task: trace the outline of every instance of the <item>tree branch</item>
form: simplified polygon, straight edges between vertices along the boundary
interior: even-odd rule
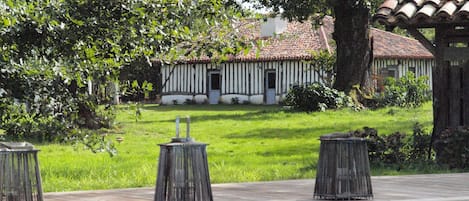
[[[430,51],[435,57],[436,53],[435,45],[423,35],[420,31],[415,28],[407,28],[408,33],[414,37],[429,51]]]

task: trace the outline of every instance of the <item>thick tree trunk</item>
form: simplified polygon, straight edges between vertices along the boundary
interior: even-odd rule
[[[369,31],[369,21],[370,17],[369,10],[366,6],[353,6],[345,2],[334,6],[335,20],[333,37],[336,42],[337,47],[336,52],[337,56],[336,77],[333,88],[349,93],[354,85],[359,85],[364,83],[365,76],[372,56],[371,53],[371,45]]]

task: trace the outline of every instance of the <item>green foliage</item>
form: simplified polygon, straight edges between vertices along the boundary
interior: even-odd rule
[[[158,72],[158,68],[152,66],[150,62],[145,59],[147,58],[137,58],[137,60],[133,61],[129,64],[124,66],[120,70],[119,79],[120,83],[120,89],[122,93],[120,98],[123,102],[132,101],[140,101],[149,99],[152,100],[156,99],[157,94],[162,93],[156,90],[159,83],[158,77],[157,75],[161,72]],[[147,82],[147,86],[151,83],[151,90],[147,90],[148,94],[145,98],[145,92],[141,91],[137,92],[130,86],[133,81],[137,81],[139,86]],[[141,87],[144,89],[147,87],[143,86]]]
[[[103,131],[97,132],[93,130],[83,129],[74,129],[73,131],[68,133],[67,140],[71,142],[73,146],[77,149],[80,145],[84,145],[84,148],[94,153],[98,153],[103,152],[108,153],[112,157],[116,155],[117,151],[113,142],[113,141],[104,139],[107,135],[105,130]]]
[[[371,15],[382,2],[381,0],[318,0],[314,1],[300,0],[292,0],[288,1],[276,0],[243,0],[246,1],[251,2],[260,7],[264,6],[272,9],[273,12],[277,13],[281,12],[283,16],[291,20],[304,21],[310,19],[311,16],[315,18],[334,14],[333,9],[336,6],[340,4],[345,4],[352,8],[366,7],[371,10]]]
[[[408,150],[408,160],[416,162],[422,161],[421,162],[431,159],[432,159],[433,152],[431,150],[431,136],[427,130],[425,129],[423,125],[417,122],[414,126],[413,129],[413,134],[411,138],[409,140],[406,145],[406,149]]]
[[[141,101],[149,99],[150,95],[150,93],[154,90],[153,87],[153,83],[147,82],[146,80],[139,84],[138,80],[133,80],[132,82],[128,81],[121,83],[120,86],[121,91],[122,95],[127,97],[131,97],[132,100],[137,101]]]
[[[129,111],[129,112],[134,114],[135,122],[138,122],[142,117],[142,107],[145,105],[139,102],[135,102],[135,103],[130,102],[126,104]]]
[[[149,99],[150,95],[150,94],[153,90],[153,84],[145,80],[141,85],[137,80],[131,81],[133,82],[128,81],[120,84],[123,97],[124,95],[128,101],[129,97],[131,100],[135,101],[135,103],[129,102],[133,111],[135,111],[135,121],[137,122],[142,116],[141,109],[143,105],[142,101],[147,100]]]
[[[231,104],[237,105],[240,104],[240,101],[238,97],[233,97],[231,100]]]
[[[405,155],[401,149],[402,149],[404,145],[403,140],[405,135],[399,132],[396,132],[386,136],[382,136],[378,135],[378,133],[376,129],[365,127],[363,131],[354,131],[352,134],[357,137],[367,138],[369,153],[369,158],[371,163],[380,164],[378,163],[393,164],[399,164],[405,160]]]
[[[331,88],[321,84],[317,83],[307,85],[297,85],[292,87],[288,93],[285,100],[285,104],[294,108],[298,110],[311,112],[312,111],[324,111],[327,109],[335,109],[351,105],[351,99],[343,93]]]
[[[325,50],[321,50],[319,51],[315,51],[311,52],[312,55],[312,59],[307,61],[307,63],[309,63],[311,67],[318,75],[323,75],[319,78],[321,78],[322,83],[329,87],[332,87],[334,79],[335,73],[336,55],[332,54]]]
[[[46,1],[36,0],[31,1],[17,0],[12,0],[1,8],[5,8],[1,15],[2,21],[1,40],[4,44],[4,48],[10,53],[3,55],[10,59],[17,59],[26,57],[39,56],[62,63],[69,62],[78,66],[105,70],[119,67],[139,57],[168,55],[160,58],[174,59],[183,54],[201,53],[206,50],[212,53],[236,51],[239,47],[231,40],[235,37],[231,33],[231,20],[235,20],[239,14],[231,7],[225,5],[226,1],[202,1],[195,3],[191,1],[175,1],[125,0],[99,1],[83,0]],[[219,46],[223,42],[223,49]],[[24,39],[17,41],[13,39]]]
[[[1,104],[0,108],[2,112],[0,117],[1,121],[1,126],[5,131],[5,136],[7,140],[21,141],[22,140],[31,140],[39,142],[50,141],[63,141],[69,139],[68,135],[80,128],[86,128],[95,129],[104,127],[108,128],[112,126],[115,116],[113,111],[113,107],[109,106],[101,108],[93,108],[98,106],[92,102],[88,102],[84,99],[76,97],[70,97],[67,102],[60,102],[68,104],[67,107],[60,105],[53,105],[54,100],[48,103],[49,105],[39,104],[35,102],[19,102],[14,100]],[[43,94],[42,98],[53,99],[46,94]],[[40,97],[36,96],[36,101],[41,101]],[[76,110],[77,113],[67,111],[69,110]],[[62,97],[60,94],[56,97]],[[83,105],[88,104],[87,107]]]
[[[171,62],[183,56],[216,55],[235,53],[241,51],[245,44],[237,38],[235,29],[231,24],[243,14],[238,11],[235,3],[231,1],[164,1],[142,0],[66,0],[54,1],[32,0],[10,0],[0,2],[0,113],[1,117],[0,128],[4,129],[8,137],[22,139],[32,137],[43,140],[51,140],[57,137],[61,140],[68,139],[66,134],[79,133],[79,129],[89,129],[94,130],[111,126],[114,116],[112,108],[108,105],[111,97],[87,94],[86,86],[88,79],[103,85],[118,80],[120,69],[134,61],[148,60],[152,57],[156,57],[162,62]],[[132,94],[146,98],[153,89],[152,84],[144,81],[131,83]],[[79,137],[91,136],[88,131],[83,135],[73,135]],[[88,144],[95,144],[93,140],[81,140]],[[105,109],[99,109],[98,103],[106,105]]]
[[[21,140],[28,139],[38,141],[51,141],[55,140],[57,136],[63,136],[67,134],[67,124],[51,116],[40,116],[40,114],[27,112],[25,104],[14,104],[8,105],[2,110],[10,115],[1,115],[2,126],[5,130],[5,136],[7,140]],[[34,115],[39,115],[37,117]]]
[[[400,132],[395,132],[389,135],[378,135],[377,129],[366,127],[362,130],[358,130],[351,133],[351,135],[358,137],[366,138],[367,140],[370,162],[377,165],[382,164],[398,165],[399,167],[405,164],[420,163],[428,161],[428,152],[431,146],[431,135],[426,132],[421,123],[415,123],[413,127],[413,135],[409,136]]]
[[[377,103],[377,107],[391,106],[410,107],[417,107],[421,106],[424,102],[429,100],[428,92],[429,88],[426,82],[429,78],[425,76],[421,76],[417,78],[415,76],[412,72],[408,72],[406,75],[396,80],[393,78],[388,78],[385,83],[385,87],[384,92],[380,93],[377,97],[375,97]]]
[[[443,164],[448,166],[451,168],[469,168],[469,128],[465,127],[459,127],[452,129],[447,129],[443,131],[435,142],[435,149],[439,150],[437,158],[439,164]]]
[[[381,161],[384,157],[384,153],[386,149],[386,144],[384,140],[380,135],[379,137],[377,130],[372,128],[366,127],[364,127],[363,130],[357,130],[352,133],[353,136],[367,139],[368,150],[369,154],[369,160],[373,163]]]
[[[37,62],[30,62],[24,65],[16,65],[13,67],[3,69],[0,73],[2,78],[0,88],[4,90],[4,95],[1,99],[0,114],[1,121],[0,126],[5,130],[7,138],[17,139],[32,138],[38,140],[51,140],[60,135],[66,134],[66,130],[72,128],[74,122],[78,122],[77,114],[72,111],[78,111],[78,98],[72,94],[69,88],[71,86],[64,83],[63,78],[52,69],[48,69]]]

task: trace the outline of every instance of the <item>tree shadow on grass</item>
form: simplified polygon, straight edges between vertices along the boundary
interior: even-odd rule
[[[260,151],[256,152],[257,155],[266,157],[279,156],[287,156],[302,155],[302,153],[311,154],[320,152],[319,151],[319,144],[309,143],[304,143],[300,144],[287,146],[274,147]]]
[[[226,120],[252,121],[257,120],[273,120],[281,118],[285,118],[281,116],[275,117],[271,116],[273,115],[282,112],[281,110],[256,110],[256,111],[240,114],[236,113],[230,114],[226,114],[204,115],[192,115],[190,116],[191,120],[191,122],[203,122],[207,121]],[[146,121],[138,121],[139,123],[146,124],[160,122],[173,122],[176,120],[172,119],[164,119],[166,120]],[[184,116],[181,116],[181,122],[184,122]]]
[[[315,171],[317,170],[317,166],[318,162],[316,161],[312,161],[312,160],[307,163],[303,165],[305,166],[301,168],[298,170],[302,173],[310,172],[311,171]]]
[[[157,105],[144,105],[142,108],[146,110],[161,111],[177,111],[175,110],[182,111],[247,111],[270,110],[281,110],[283,106],[275,105],[227,105],[223,104],[213,105],[208,105],[205,104],[201,105],[163,105],[165,106]]]
[[[295,138],[304,139],[318,140],[321,135],[328,134],[336,131],[334,127],[326,127],[318,128],[310,127],[308,128],[294,128],[296,129],[288,128],[269,128],[259,129],[253,130],[247,133],[234,133],[225,135],[226,138],[233,139],[270,139],[274,138],[281,139],[291,139]]]
[[[289,160],[283,162],[283,165],[287,165],[293,163],[300,165],[299,171],[302,173],[310,172],[311,171],[315,171],[317,168],[318,157],[313,156],[315,155],[319,155],[319,148],[320,144],[303,143],[305,144],[291,145],[292,146],[275,147],[265,150],[256,153],[257,155],[265,157],[286,157],[298,155],[302,155],[302,159],[298,159],[293,161]]]
[[[390,131],[384,132],[381,128],[389,127],[389,122],[368,122],[360,120],[354,121],[345,121],[341,123],[334,124],[330,124],[326,126],[319,127],[291,128],[271,128],[273,127],[251,130],[245,133],[232,133],[225,135],[226,138],[233,139],[253,139],[276,138],[281,139],[304,138],[311,138],[318,139],[322,135],[339,132],[346,132],[344,133],[352,132],[357,130],[361,130],[365,127],[377,128],[379,135],[387,135],[396,132],[402,132],[411,135],[411,131],[409,132],[403,132],[412,129],[413,122],[403,122],[393,125],[395,128]]]

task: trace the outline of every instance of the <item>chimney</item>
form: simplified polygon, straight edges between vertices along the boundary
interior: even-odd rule
[[[271,37],[276,35],[281,34],[287,29],[287,26],[288,22],[280,17],[281,16],[279,16],[272,18],[270,17],[266,19],[264,19],[264,21],[261,25],[261,37]]]

